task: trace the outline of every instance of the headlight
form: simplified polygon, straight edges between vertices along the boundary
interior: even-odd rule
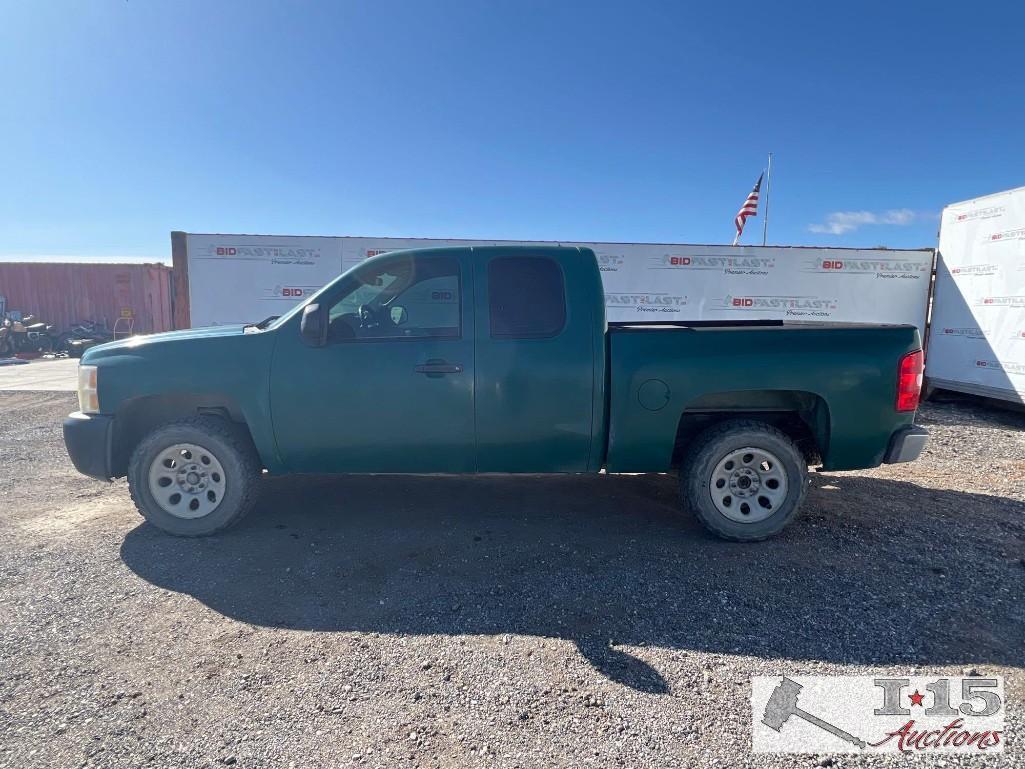
[[[100,413],[97,389],[97,366],[81,365],[78,368],[78,390],[79,410],[84,413]]]

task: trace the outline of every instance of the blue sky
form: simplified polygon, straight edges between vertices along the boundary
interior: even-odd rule
[[[721,243],[732,240],[732,220],[771,151],[775,152],[769,232],[770,243],[906,247],[933,246],[943,204],[1025,184],[1025,95],[1019,59],[1025,12],[1018,3],[759,3],[361,2],[190,2],[147,0],[72,2],[0,0],[0,143],[5,182],[0,189],[0,257],[55,255],[167,257],[170,231]],[[761,216],[749,223],[744,243],[760,243]]]

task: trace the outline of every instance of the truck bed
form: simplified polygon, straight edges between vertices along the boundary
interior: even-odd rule
[[[810,321],[743,320],[685,322],[609,323],[607,336],[609,397],[607,469],[622,473],[669,466],[682,416],[709,411],[735,410],[742,413],[798,410],[819,439],[825,469],[839,470],[879,465],[895,426],[913,423],[913,414],[895,412],[897,368],[902,355],[922,347],[915,326]]]

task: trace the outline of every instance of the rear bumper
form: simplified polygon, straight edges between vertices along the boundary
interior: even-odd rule
[[[928,441],[928,431],[921,427],[914,425],[897,430],[891,437],[889,445],[883,461],[888,464],[915,461],[920,455]]]
[[[66,449],[76,469],[87,476],[107,480],[112,477],[111,464],[111,452],[114,418],[110,416],[74,412],[64,419],[63,432]]]

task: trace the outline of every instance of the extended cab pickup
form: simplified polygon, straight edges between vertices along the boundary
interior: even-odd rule
[[[514,473],[679,472],[682,501],[714,533],[734,540],[759,540],[778,533],[795,515],[806,492],[808,464],[845,471],[916,459],[926,442],[926,432],[913,424],[922,380],[923,358],[918,331],[913,326],[779,322],[607,323],[602,282],[593,251],[579,247],[474,247],[393,252],[373,257],[342,275],[285,315],[256,325],[187,330],[102,344],[85,352],[79,371],[79,410],[64,421],[65,443],[77,470],[99,479],[127,476],[134,501],[147,521],[174,535],[212,534],[240,519],[254,503],[262,470],[272,473]]]

